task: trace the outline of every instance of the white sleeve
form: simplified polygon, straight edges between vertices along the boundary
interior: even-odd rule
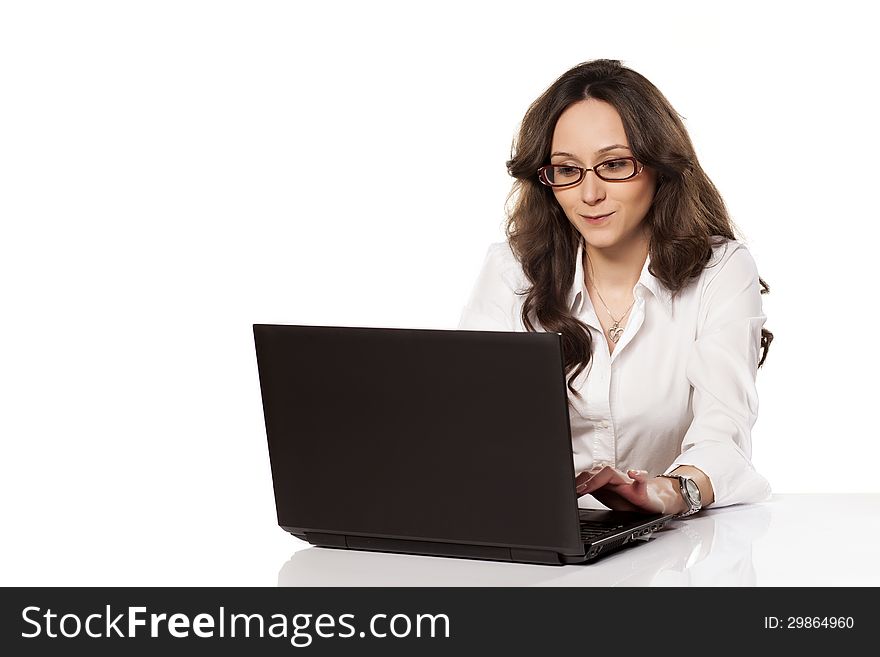
[[[505,242],[490,244],[482,266],[469,298],[460,316],[458,329],[498,331],[514,331],[516,324],[514,314],[518,308],[517,297],[506,273],[505,250],[510,250]]]
[[[757,418],[758,400],[755,382],[760,349],[761,331],[767,317],[763,314],[757,268],[750,252],[742,245],[731,242],[727,246],[737,248],[727,260],[720,263],[703,290],[696,339],[691,349],[686,367],[686,375],[693,389],[693,420],[683,439],[681,454],[668,469],[667,473],[682,464],[697,467],[709,477],[714,491],[714,507],[763,501],[770,496],[770,483],[754,469],[751,460],[751,430]]]

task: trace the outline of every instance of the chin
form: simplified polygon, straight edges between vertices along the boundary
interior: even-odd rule
[[[593,227],[587,226],[582,234],[587,242],[595,248],[606,248],[624,245],[633,246],[643,241],[644,237],[641,232],[637,230],[627,232],[622,234],[616,226],[601,226]]]
[[[606,248],[617,244],[621,241],[618,236],[609,232],[608,229],[600,228],[588,229],[582,234],[587,243],[596,248]]]

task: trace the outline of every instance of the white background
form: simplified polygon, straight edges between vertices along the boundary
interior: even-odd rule
[[[282,564],[301,544],[277,528],[251,329],[253,322],[454,329],[489,242],[501,241],[511,141],[528,105],[567,68],[591,58],[616,57],[654,81],[683,116],[704,167],[720,189],[772,292],[763,301],[775,342],[757,380],[762,409],[754,431],[754,461],[778,492],[879,492],[873,279],[878,234],[876,34],[857,2],[716,4],[681,2],[445,2],[442,7],[402,2],[8,2],[0,5],[0,439],[0,584],[273,585]]]

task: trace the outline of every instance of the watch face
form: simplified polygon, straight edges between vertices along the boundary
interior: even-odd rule
[[[698,487],[695,482],[691,479],[685,479],[685,485],[687,492],[693,501],[699,503],[701,502],[701,496],[700,491]]]

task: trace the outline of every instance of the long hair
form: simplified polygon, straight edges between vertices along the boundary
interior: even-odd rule
[[[522,309],[522,319],[527,331],[536,332],[530,314],[548,331],[561,333],[566,374],[576,367],[568,382],[568,389],[579,398],[571,383],[591,361],[592,341],[588,327],[572,315],[565,301],[572,284],[579,233],[567,218],[549,187],[538,182],[537,169],[549,161],[552,137],[558,118],[571,104],[590,98],[607,102],[618,111],[634,158],[657,172],[656,192],[645,220],[649,232],[650,272],[675,295],[702,272],[712,256],[713,235],[736,240],[735,228],[719,192],[703,170],[681,118],[661,92],[644,76],[622,65],[618,60],[600,59],[579,64],[560,76],[527,110],[507,163],[508,172],[515,180],[506,205],[515,200],[508,212],[505,230],[508,241],[531,284]],[[762,328],[759,367],[764,363],[774,334]],[[761,295],[769,292],[769,285],[760,277]]]

